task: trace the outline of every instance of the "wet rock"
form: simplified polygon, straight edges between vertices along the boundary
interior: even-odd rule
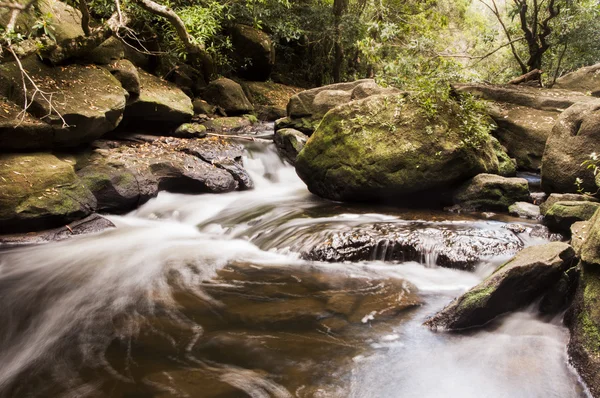
[[[315,269],[309,270],[295,269],[291,271],[285,267],[246,267],[242,265],[234,265],[221,272],[214,285],[208,284],[203,287],[210,295],[224,304],[219,310],[220,315],[231,322],[240,323],[251,328],[280,330],[290,328],[297,332],[301,330],[320,328],[323,320],[333,318],[344,320],[351,324],[364,324],[390,318],[401,312],[419,305],[421,301],[416,294],[416,288],[409,283],[401,280],[376,280],[360,278],[349,278],[344,275],[320,271]],[[246,282],[250,280],[256,280],[256,274],[260,274],[261,285]]]
[[[294,166],[298,153],[302,150],[308,139],[306,135],[299,131],[292,129],[282,129],[275,132],[274,141],[279,153]]]
[[[275,62],[275,47],[268,34],[261,31],[250,26],[239,24],[234,24],[229,31],[233,46],[235,50],[233,56],[238,75],[246,80],[266,81],[270,75]]]
[[[517,253],[524,246],[521,240],[512,230],[470,227],[450,224],[415,223],[410,225],[387,223],[377,223],[372,225],[353,228],[346,231],[336,232],[323,236],[324,241],[304,251],[302,257],[311,260],[335,262],[375,260],[392,261],[418,261],[445,267],[470,270],[478,263],[487,257],[502,254]],[[532,230],[524,229],[515,233],[528,233]]]
[[[184,123],[175,130],[171,135],[175,137],[182,138],[202,138],[206,137],[206,126],[198,123]]]
[[[328,199],[349,201],[376,200],[387,198],[420,200],[426,196],[417,194],[429,191],[440,192],[481,172],[498,172],[498,162],[489,136],[484,136],[477,150],[462,144],[461,122],[449,109],[439,114],[433,128],[439,139],[431,141],[423,133],[432,123],[424,118],[420,106],[401,96],[372,96],[365,99],[351,102],[337,107],[328,112],[296,159],[296,171],[312,193]]]
[[[530,197],[528,184],[527,180],[520,178],[508,178],[490,174],[479,174],[461,186],[454,194],[453,199],[454,203],[466,209],[479,210],[495,210],[506,211],[510,206],[516,202],[529,201]]]
[[[576,222],[589,220],[600,207],[600,203],[584,201],[580,201],[578,202],[556,202],[548,209],[544,217],[544,223],[550,227],[550,229],[565,233],[569,233],[572,224]]]
[[[202,98],[212,104],[222,108],[230,116],[252,112],[254,109],[252,105],[246,96],[241,86],[232,80],[225,78],[220,78],[213,81],[203,90]]]
[[[20,234],[0,235],[0,244],[15,245],[19,245],[38,244],[47,242],[64,240],[74,236],[99,232],[109,228],[114,228],[115,226],[111,221],[97,214],[93,214],[85,218],[73,222],[65,226],[45,231],[35,232],[31,232],[24,234]]]
[[[523,218],[526,218],[535,220],[541,218],[540,210],[539,206],[526,202],[517,202],[512,205],[508,208],[509,214]]]
[[[169,82],[165,81],[142,70],[138,69],[140,84],[140,92],[139,97],[128,105],[125,111],[123,123],[130,127],[137,128],[142,128],[151,130],[161,129],[178,126],[189,121],[193,115],[193,108],[191,100],[183,91],[173,84]]]
[[[557,79],[553,88],[563,89],[580,92],[591,96],[600,97],[600,64],[596,64],[591,66],[581,68],[573,72],[567,74]]]
[[[119,60],[109,64],[107,67],[112,74],[121,84],[124,89],[128,92],[130,96],[129,100],[133,100],[140,96],[140,87],[141,85],[138,70],[129,60]]]
[[[591,153],[600,153],[600,100],[596,99],[592,102],[576,104],[563,112],[554,127],[546,145],[542,161],[542,187],[545,192],[576,193],[581,188],[585,192],[596,192],[598,188],[595,183],[595,176],[592,170],[588,169],[584,162],[589,159]],[[579,188],[575,183],[578,177],[582,181]]]
[[[531,303],[551,288],[558,282],[565,271],[573,266],[575,255],[573,247],[561,242],[555,242],[544,245],[528,247],[519,252],[514,258],[497,269],[490,277],[455,300],[441,311],[424,323],[432,329],[458,330],[474,327],[482,326],[501,314],[516,310]]]
[[[2,132],[12,149],[38,149],[57,147],[74,147],[91,141],[116,128],[120,122],[124,111],[127,94],[120,84],[108,71],[96,66],[71,65],[55,68],[45,65],[34,56],[22,61],[24,69],[31,75],[36,77],[37,85],[41,90],[54,93],[51,104],[30,85],[27,91],[28,100],[32,104],[28,109],[31,116],[39,119],[52,127],[52,134],[48,134],[47,127],[42,128],[39,123],[31,123],[28,115],[29,128],[26,135],[30,138],[24,148],[16,147],[24,139],[14,136],[24,129],[8,130]],[[14,102],[21,108],[24,96],[21,73],[14,61],[0,64],[0,97],[14,98]]]
[[[563,273],[563,274],[555,285],[549,289],[540,302],[539,311],[543,314],[556,314],[566,310],[572,301],[577,288],[580,272],[578,267],[572,267]]]
[[[307,117],[303,118],[298,118],[294,119],[287,117],[279,119],[275,120],[275,131],[283,129],[294,129],[299,131],[309,136],[314,132],[320,123],[320,119],[312,119]]]
[[[105,212],[121,213],[131,210],[155,196],[161,190],[184,193],[218,193],[241,189],[252,188],[252,181],[240,162],[242,149],[236,145],[213,139],[188,139],[165,137],[138,137],[136,141],[95,141],[96,148],[86,163],[78,172],[83,182],[94,194],[98,202],[98,208]]]
[[[89,190],[80,182],[75,174],[72,164],[47,153],[33,153],[31,154],[12,154],[0,155],[0,230],[5,233],[16,232],[26,232],[51,228],[67,224],[90,214],[96,209],[96,200]]]
[[[568,194],[564,194],[552,193],[548,197],[540,206],[540,208],[542,215],[545,215],[550,208],[557,202],[579,202],[584,201],[595,202],[599,201],[597,199],[589,195],[574,194],[572,193]]]

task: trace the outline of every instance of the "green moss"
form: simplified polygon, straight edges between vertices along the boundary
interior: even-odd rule
[[[459,305],[458,309],[459,311],[470,310],[474,308],[479,308],[484,307],[491,294],[494,292],[495,288],[494,286],[486,286],[481,288],[469,291],[463,297]]]

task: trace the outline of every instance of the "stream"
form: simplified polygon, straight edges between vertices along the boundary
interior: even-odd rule
[[[342,230],[384,223],[402,231],[476,228],[500,232],[509,223],[524,223],[519,219],[334,203],[312,196],[290,166],[282,162],[271,144],[250,143],[245,165],[255,181],[255,190],[216,195],[184,195],[164,192],[127,216],[107,216],[118,228],[48,244],[2,249],[0,260],[0,397],[188,397],[218,398],[239,397],[584,397],[587,393],[568,363],[566,348],[568,334],[561,317],[542,317],[532,308],[500,318],[481,330],[462,333],[433,333],[421,323],[510,258],[510,252],[486,257],[471,272],[436,266],[439,248],[435,239],[422,243],[419,257],[407,262],[389,255],[388,246],[359,261],[335,263],[307,260],[304,254]],[[540,237],[522,239],[525,246],[547,242]]]

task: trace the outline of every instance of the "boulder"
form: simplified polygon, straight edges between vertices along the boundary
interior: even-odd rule
[[[98,203],[98,210],[103,212],[122,213],[133,209],[155,196],[162,190],[180,193],[219,193],[242,189],[252,188],[252,181],[241,165],[242,148],[237,145],[210,139],[190,139],[165,137],[132,136],[129,141],[95,141],[96,148],[91,156],[77,172],[85,186],[94,194]]]
[[[221,134],[238,134],[250,129],[252,122],[246,117],[237,116],[235,117],[225,117],[215,118],[202,123],[202,124],[206,129],[209,132]]]
[[[30,154],[10,154],[0,155],[0,213],[0,228],[4,233],[29,231],[47,229],[67,224],[75,220],[85,217],[93,212],[96,207],[96,200],[89,190],[78,180],[72,164],[48,153],[34,153]]]
[[[593,170],[588,169],[587,165],[583,164],[586,160],[589,160],[592,153],[600,153],[600,99],[592,102],[576,104],[563,112],[554,127],[546,145],[542,161],[542,187],[545,192],[576,193],[581,188],[585,192],[595,193],[598,188],[595,183],[595,176]],[[582,181],[579,187],[575,184],[577,177]]]
[[[63,2],[55,0],[39,0],[34,7],[30,7],[29,11],[21,13],[18,18],[15,30],[25,36],[32,35],[39,33],[32,30],[40,16],[51,16],[52,29],[52,33],[57,42],[61,42],[65,40],[74,39],[85,35],[81,26],[81,15],[80,11]],[[0,26],[6,26],[11,16],[9,9],[2,9],[0,12]]]
[[[499,166],[498,171],[498,175],[505,177],[512,177],[516,176],[517,170],[517,163],[515,159],[510,158],[505,149],[495,137],[492,137],[492,142],[495,153],[498,159]]]
[[[570,90],[579,92],[597,97],[600,97],[600,63],[590,66],[581,68],[573,72],[567,74],[557,79],[553,87],[554,88]]]
[[[580,274],[579,267],[574,266],[565,271],[556,284],[545,294],[540,302],[539,309],[540,313],[545,315],[550,314],[556,314],[562,312],[567,309],[572,302],[576,291]]]
[[[578,256],[580,256],[581,250],[584,243],[589,233],[589,222],[585,221],[580,221],[572,224],[570,230],[570,234],[571,238],[570,243],[573,248]]]
[[[424,323],[433,329],[457,330],[482,326],[504,313],[516,310],[530,304],[555,285],[560,279],[563,273],[574,265],[575,254],[573,248],[567,244],[560,242],[554,242],[544,245],[525,248],[511,260],[498,268],[491,276],[455,300]]]
[[[506,149],[509,156],[516,159],[519,168],[530,170],[539,170],[546,142],[560,113],[577,102],[587,102],[591,98],[582,94],[565,90],[551,90],[526,86],[504,85],[458,84],[452,86],[456,91],[470,93],[479,98],[489,101],[488,112],[498,126],[493,133]]]
[[[269,81],[267,82],[250,82],[246,81],[241,84],[248,98],[253,105],[260,120],[271,121],[286,117],[286,107],[290,98],[301,90],[299,88]]]
[[[208,115],[212,115],[216,112],[216,107],[212,105],[211,106],[208,102],[198,98],[196,98],[193,102],[193,106],[194,114],[198,115],[201,114]]]
[[[168,79],[184,91],[188,95],[192,97],[199,94],[207,84],[205,77],[201,71],[187,64],[178,64],[168,75]]]
[[[201,124],[197,123],[184,123],[175,130],[170,136],[182,138],[203,138],[207,136],[206,130],[207,130],[205,126]]]
[[[556,202],[548,209],[544,217],[544,223],[552,230],[564,233],[569,233],[572,224],[576,222],[585,221],[589,220],[600,206],[600,203],[594,202],[582,201],[570,202]]]
[[[284,117],[276,120],[274,126],[275,131],[282,129],[294,129],[303,133],[308,136],[312,135],[322,120],[318,119],[313,119],[309,117],[298,118],[292,119],[294,118]]]
[[[596,212],[588,222],[587,230],[587,234],[584,238],[584,242],[581,246],[580,255],[581,260],[585,263],[597,265],[600,264],[600,212]]]
[[[426,263],[429,267],[435,265],[464,270],[472,270],[483,259],[498,255],[516,254],[524,245],[517,233],[507,228],[495,229],[460,223],[433,223],[415,222],[410,224],[398,223],[380,223],[350,228],[343,231],[336,230],[329,233],[314,235],[320,237],[318,244],[303,249],[302,257],[309,260],[333,262],[378,260],[383,261],[414,261]],[[518,232],[532,236],[533,230],[524,228]]]
[[[527,180],[520,178],[508,178],[490,174],[479,174],[464,184],[454,193],[453,198],[454,203],[465,209],[472,210],[495,210],[506,211],[514,202],[529,201],[530,197],[528,184]]]
[[[274,137],[274,142],[277,149],[280,154],[294,166],[298,153],[302,150],[308,139],[306,135],[299,131],[292,129],[282,129],[276,131]]]
[[[268,34],[247,25],[236,24],[231,27],[230,32],[231,41],[234,49],[233,55],[234,63],[238,75],[245,79],[255,81],[265,81],[269,79],[272,70],[275,62],[275,48]]]
[[[482,172],[497,172],[498,162],[489,135],[482,134],[475,145],[465,143],[467,133],[463,129],[463,123],[457,115],[457,110],[441,109],[436,120],[428,120],[417,102],[401,96],[389,96],[381,95],[351,102],[337,107],[328,112],[297,158],[296,171],[307,185],[310,191],[325,198],[351,201],[380,199],[386,197],[423,200],[413,194],[429,191],[439,192]]]
[[[27,113],[23,113],[23,109],[7,99],[0,97],[0,151],[6,151],[33,150],[41,148],[49,148],[53,146],[54,128],[49,124],[38,119]]]
[[[123,59],[125,55],[124,50],[124,46],[120,39],[114,36],[113,35],[94,49],[87,55],[85,57],[85,61],[96,64],[101,65],[107,65],[115,61]]]
[[[123,59],[110,63],[107,67],[113,76],[120,82],[122,87],[129,93],[129,100],[134,100],[140,96],[140,86],[141,86],[139,74],[137,68],[128,60]]]
[[[509,214],[518,217],[536,220],[541,217],[540,208],[536,205],[531,203],[525,202],[517,202],[508,207]]]
[[[253,106],[247,98],[241,86],[232,80],[225,78],[219,78],[219,79],[212,81],[204,90],[201,97],[212,104],[222,108],[228,115],[236,115],[248,113],[254,110]]]
[[[540,206],[541,214],[545,215],[550,208],[557,202],[580,202],[585,201],[594,202],[598,202],[598,200],[592,196],[588,195],[576,194],[565,194],[551,193],[548,197]]]
[[[175,85],[150,74],[138,68],[138,72],[140,83],[140,92],[139,97],[127,105],[124,116],[123,123],[130,127],[143,127],[146,129],[162,129],[177,126],[187,122],[191,119],[194,113],[191,99]]]
[[[30,106],[27,111],[33,116],[52,126],[53,133],[51,139],[48,138],[47,127],[41,129],[33,128],[27,133],[31,140],[24,149],[37,149],[53,147],[74,147],[91,141],[116,128],[121,120],[125,106],[127,94],[120,84],[107,70],[91,65],[70,65],[62,67],[50,67],[42,63],[34,56],[22,61],[23,67],[31,76],[35,76],[37,86],[42,91],[53,94],[50,102],[28,83],[27,95]],[[22,108],[25,94],[23,90],[21,73],[15,62],[0,64],[0,96],[10,99]],[[21,141],[21,137],[15,137],[15,142]],[[12,143],[15,150],[18,144]],[[7,141],[12,140],[7,135]]]

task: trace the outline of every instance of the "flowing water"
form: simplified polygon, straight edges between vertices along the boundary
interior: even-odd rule
[[[270,145],[254,144],[245,162],[256,183],[256,190],[217,195],[182,195],[163,193],[128,216],[108,216],[118,228],[57,243],[5,249],[0,255],[0,397],[504,397],[581,397],[586,393],[568,364],[565,346],[569,335],[559,319],[541,318],[531,309],[499,319],[483,330],[459,334],[430,332],[421,323],[466,289],[476,285],[508,256],[489,256],[472,272],[436,267],[436,240],[427,241],[420,262],[387,261],[387,246],[366,261],[333,264],[303,260],[301,254],[335,232],[355,226],[384,222],[412,229],[416,224],[431,230],[469,226],[498,230],[507,222],[441,213],[346,205],[324,201],[310,195],[291,167],[283,164]],[[544,239],[528,239],[526,245],[543,243]]]

